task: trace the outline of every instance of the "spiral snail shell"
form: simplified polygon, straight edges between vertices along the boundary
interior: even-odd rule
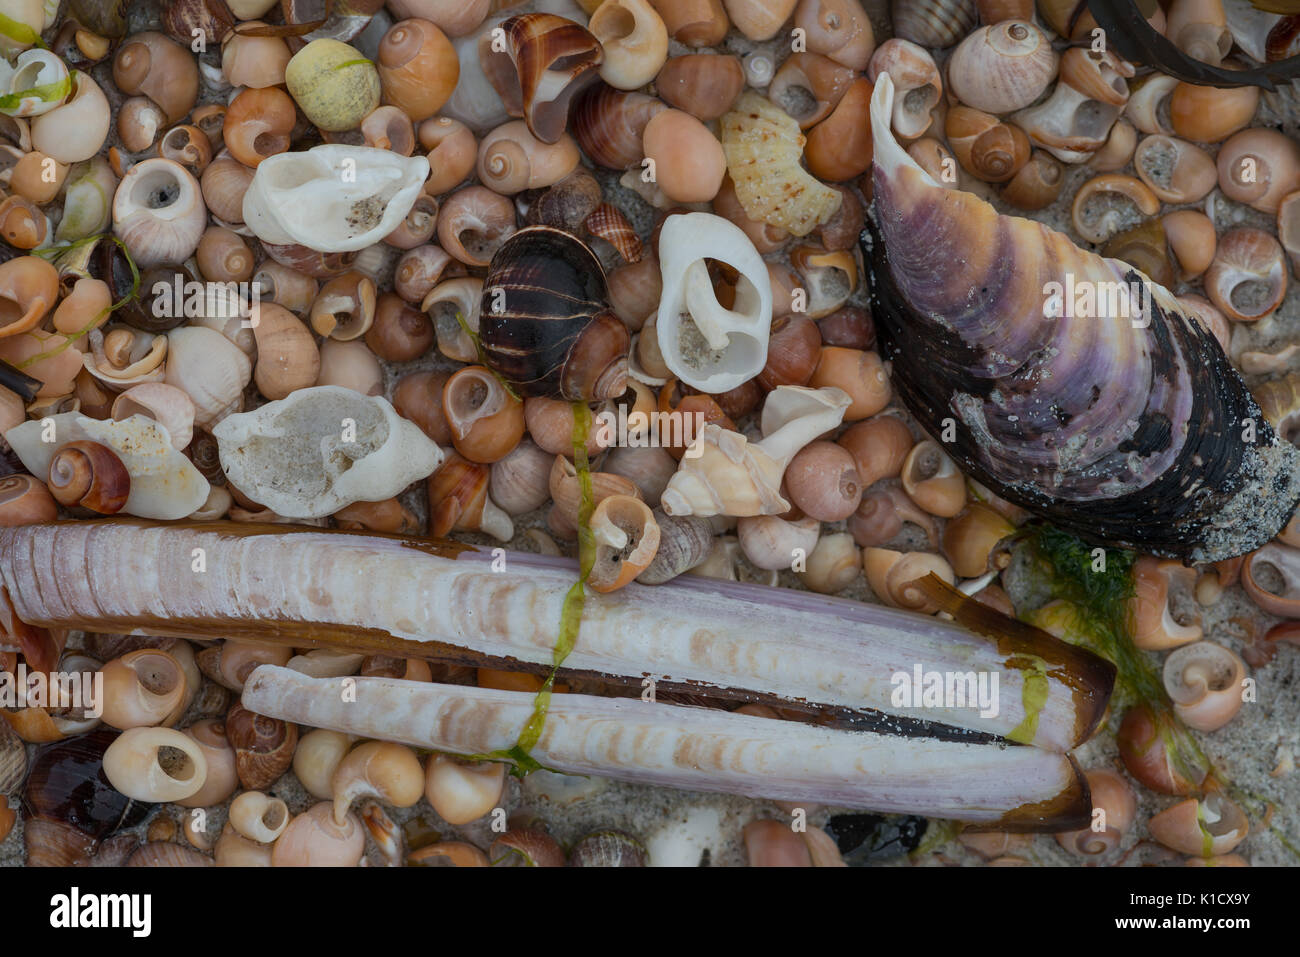
[[[121,510],[127,501],[131,484],[129,473],[119,457],[110,449],[102,444],[88,441],[72,441],[61,447],[50,461],[48,488],[56,501],[65,506],[81,506],[102,514],[112,514]]]
[[[618,397],[626,390],[630,334],[610,305],[605,275],[598,259],[585,244],[567,232],[546,226],[531,226],[511,236],[493,256],[484,285],[479,335],[488,365],[522,395],[592,401]]]

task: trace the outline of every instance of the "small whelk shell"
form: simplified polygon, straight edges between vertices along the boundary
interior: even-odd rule
[[[233,484],[253,499],[281,515],[298,518],[321,518],[357,501],[378,501],[394,496],[415,481],[431,474],[443,460],[443,453],[417,426],[399,417],[387,401],[334,385],[302,389],[252,412],[229,416],[212,430],[219,444],[222,465]]]
[[[398,228],[415,204],[430,168],[425,156],[405,157],[387,150],[332,144],[301,152],[282,153],[264,160],[258,167],[242,203],[245,224],[263,242],[278,245],[298,244],[320,252],[358,251],[375,244]]]
[[[662,508],[669,516],[697,515],[706,517],[719,514],[735,516],[778,515],[789,510],[791,505],[780,493],[781,480],[788,463],[798,451],[814,439],[839,425],[850,402],[849,396],[838,388],[814,389],[782,385],[771,393],[764,406],[761,420],[764,439],[753,444],[744,436],[708,422],[687,452],[661,498]]]

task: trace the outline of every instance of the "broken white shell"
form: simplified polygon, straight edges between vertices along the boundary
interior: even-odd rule
[[[68,68],[57,55],[48,50],[32,49],[19,55],[12,69],[5,62],[3,68],[6,73],[4,80],[5,92],[8,96],[20,95],[19,102],[0,111],[10,116],[19,117],[37,116],[50,112],[64,103],[71,91],[71,82]]]
[[[173,446],[178,450],[183,450],[189,445],[193,435],[193,424],[195,409],[193,402],[182,389],[160,382],[137,384],[116,397],[111,408],[111,419],[124,420],[134,415],[143,415],[162,424],[167,431]]]
[[[249,413],[231,415],[214,428],[222,466],[232,483],[249,497],[281,515],[296,518],[320,518],[358,501],[380,501],[395,496],[410,484],[435,472],[444,454],[416,425],[398,416],[389,402],[334,385],[302,389]]]
[[[193,401],[195,408],[194,424],[205,428],[242,407],[243,392],[252,379],[252,364],[247,355],[221,333],[203,326],[182,326],[167,333],[168,357],[164,381],[183,390]]]
[[[663,289],[656,324],[659,346],[668,368],[681,381],[701,391],[714,394],[731,390],[757,375],[765,366],[772,313],[771,284],[766,265],[742,230],[728,220],[712,214],[695,212],[670,216],[661,228],[659,250]],[[717,300],[707,265],[709,258],[725,264],[740,272],[733,309],[725,309]]]
[[[852,399],[840,388],[811,389],[803,387],[781,386],[768,395],[762,414],[763,439],[755,444],[739,433],[706,423],[696,441],[690,446],[661,497],[661,508],[670,516],[696,515],[706,517],[720,514],[738,517],[781,514],[791,507],[780,493],[781,481],[789,461],[805,445],[839,425]]]
[[[102,444],[115,452],[130,475],[130,492],[121,513],[150,519],[173,520],[187,517],[203,505],[209,496],[210,484],[183,453],[175,448],[165,427],[139,413],[121,421],[100,421],[72,411],[49,417],[44,421],[33,420],[8,431],[4,436],[32,475],[47,476],[53,455],[68,442],[86,440]],[[49,424],[53,423],[55,442],[42,441]]]
[[[412,209],[430,169],[426,156],[405,157],[389,150],[329,143],[306,151],[280,153],[261,162],[243,199],[244,224],[263,242],[275,245],[299,244],[320,252],[358,251],[376,243],[398,228]]]

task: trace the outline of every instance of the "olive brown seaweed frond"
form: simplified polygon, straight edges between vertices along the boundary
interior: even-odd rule
[[[1300,499],[1300,449],[1278,438],[1214,337],[1184,311],[1170,293],[1127,264],[1084,251],[1065,236],[1037,222],[1003,215],[972,194],[940,187],[899,147],[889,130],[893,84],[882,75],[873,98],[875,220],[862,238],[872,280],[872,308],[901,399],[934,437],[953,439],[944,448],[971,475],[1005,498],[1093,542],[1187,560],[1215,561],[1241,555],[1262,546],[1286,524]],[[1080,289],[1091,289],[1099,309],[1069,309]]]

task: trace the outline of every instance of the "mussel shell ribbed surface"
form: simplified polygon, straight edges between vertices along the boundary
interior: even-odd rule
[[[1146,278],[1125,264],[1083,251],[1064,236],[1036,222],[1002,215],[972,194],[942,189],[905,164],[885,170],[878,163],[874,172],[875,222],[862,239],[872,283],[872,311],[890,359],[899,396],[932,435],[940,438],[955,421],[955,439],[944,448],[970,474],[1006,498],[1093,542],[1131,547],[1153,554],[1212,562],[1260,547],[1285,524],[1300,497],[1300,450],[1278,440],[1213,336],[1181,312],[1168,292],[1151,283],[1150,323],[1120,315],[1043,317],[1048,282],[1133,283]]]
[[[598,377],[575,367],[580,362],[591,362],[592,355],[579,354],[578,343],[596,325],[607,326],[615,339],[622,325],[610,308],[605,274],[598,259],[585,244],[567,232],[547,226],[533,226],[520,231],[509,238],[494,255],[484,282],[479,336],[488,364],[525,396],[591,398],[577,393],[579,381]]]

